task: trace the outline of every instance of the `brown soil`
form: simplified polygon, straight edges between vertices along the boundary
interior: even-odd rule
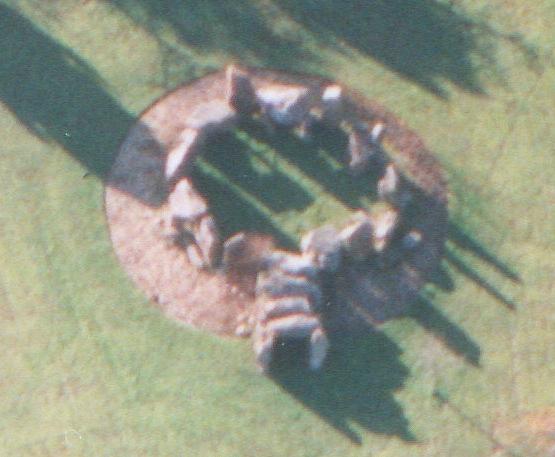
[[[529,412],[524,414],[519,417],[495,423],[493,430],[493,436],[497,444],[494,455],[499,457],[504,456],[515,456],[513,455],[532,457],[551,457],[555,456],[555,408],[547,408]]]
[[[133,280],[165,314],[183,323],[223,335],[233,335],[239,313],[250,310],[253,304],[253,278],[248,276],[241,278],[242,287],[231,281],[222,273],[199,270],[190,264],[183,250],[168,242],[166,235],[167,187],[164,177],[164,162],[166,152],[182,129],[188,112],[199,102],[224,96],[224,72],[220,71],[183,86],[161,98],[144,112],[122,145],[108,179],[105,194],[105,207],[113,245],[119,260]],[[384,142],[396,162],[415,186],[417,193],[417,214],[413,224],[426,234],[424,243],[413,255],[394,266],[378,274],[374,268],[348,265],[329,283],[332,299],[325,321],[330,328],[352,330],[369,321],[372,325],[402,314],[440,261],[447,223],[447,191],[441,168],[433,156],[425,148],[421,139],[382,107],[355,94],[351,94],[363,118],[382,119],[387,128]],[[255,87],[275,81],[320,85],[328,82],[320,78],[253,69]]]

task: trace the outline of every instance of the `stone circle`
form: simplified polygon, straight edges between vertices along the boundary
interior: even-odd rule
[[[251,336],[257,362],[262,372],[268,372],[278,340],[300,337],[308,342],[308,365],[312,370],[321,368],[334,334],[363,331],[404,313],[438,265],[442,254],[447,224],[447,188],[440,165],[417,134],[405,126],[389,111],[338,83],[320,77],[229,65],[223,69],[180,87],[159,99],[141,115],[120,148],[106,184],[105,205],[112,242],[117,256],[130,277],[165,314],[185,324],[222,335]],[[195,186],[191,173],[213,137],[237,128],[246,118],[271,132],[287,131],[308,143],[319,127],[335,129],[347,137],[345,168],[352,176],[368,174],[368,186],[374,188],[377,202],[369,208],[352,208],[351,218],[340,223],[316,227],[304,234],[297,249],[283,249],[270,234],[239,232],[223,240],[220,221],[212,214],[209,202]]]

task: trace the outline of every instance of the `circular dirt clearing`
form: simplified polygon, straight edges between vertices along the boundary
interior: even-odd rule
[[[346,258],[337,272],[321,276],[326,303],[318,313],[329,331],[356,329],[401,315],[411,303],[440,260],[447,227],[447,191],[441,168],[419,137],[381,106],[331,81],[316,77],[247,68],[248,77],[257,94],[268,94],[276,88],[306,88],[319,94],[341,90],[345,113],[331,128],[319,106],[309,112],[320,112],[309,142],[298,129],[284,129],[256,114],[237,113],[243,105],[230,103],[229,86],[225,71],[216,72],[178,88],[160,99],[144,112],[123,143],[108,178],[105,195],[105,207],[113,245],[119,260],[132,279],[165,314],[181,322],[222,335],[234,335],[239,320],[253,311],[257,271],[246,269],[231,274],[216,261],[211,268],[200,268],[192,263],[186,250],[171,237],[172,225],[170,202],[176,178],[186,177],[205,201],[223,240],[241,230],[259,233],[258,247],[261,251],[278,246],[282,249],[298,250],[299,238],[309,229],[328,224],[342,228],[351,214],[378,200],[376,186],[386,163],[393,164],[411,195],[411,204],[404,212],[398,233],[385,254],[362,261]],[[349,166],[358,158],[345,155],[361,125],[378,136],[380,153],[386,161],[355,176]],[[171,156],[187,155],[191,151],[173,152],[199,131],[198,119],[221,110],[231,124],[206,136],[190,164],[168,163]],[[408,235],[419,241],[416,248],[407,249]]]

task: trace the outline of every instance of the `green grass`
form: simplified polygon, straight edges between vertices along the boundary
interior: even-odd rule
[[[201,158],[197,171],[194,175],[197,187],[209,198],[213,212],[220,223],[223,236],[227,237],[241,230],[270,232],[284,247],[297,248],[301,236],[309,230],[324,224],[344,224],[352,208],[367,206],[374,200],[368,176],[353,177],[343,165],[346,147],[346,135],[333,131],[318,131],[308,145],[292,133],[278,132],[271,133],[254,122],[249,122],[234,132],[215,139],[206,147],[207,153]]]
[[[555,286],[555,180],[553,172],[555,70],[553,58],[555,9],[552,1],[380,1],[357,11],[358,2],[256,0],[241,2],[146,1],[2,0],[0,4],[0,178],[5,187],[0,197],[0,342],[2,346],[0,386],[0,454],[8,456],[118,456],[122,455],[215,456],[489,456],[500,444],[492,431],[496,423],[555,404]],[[221,339],[176,325],[154,311],[125,275],[112,252],[103,212],[103,180],[119,143],[138,114],[166,90],[234,59],[247,63],[315,73],[335,78],[382,102],[417,130],[440,159],[449,175],[451,228],[443,270],[408,317],[390,323],[360,342],[346,341],[332,352],[326,373],[300,376],[284,368],[273,380],[257,375],[248,342]],[[258,146],[251,136],[236,136],[237,151],[252,150],[256,157],[242,157],[254,180],[250,186],[261,208],[245,218],[256,226],[284,222],[284,238],[294,239],[303,228],[319,223],[359,198],[357,186],[342,183],[342,199],[329,188],[336,156],[321,151],[300,163],[294,159],[295,141],[279,143],[279,156],[272,145]],[[224,186],[235,176],[216,161],[205,162],[205,185]],[[270,193],[267,182],[278,187]]]

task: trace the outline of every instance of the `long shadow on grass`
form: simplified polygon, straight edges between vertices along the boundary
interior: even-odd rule
[[[269,163],[262,149],[268,147],[345,204],[352,207],[360,206],[361,197],[369,194],[369,176],[362,178],[365,184],[353,180],[342,165],[345,138],[331,131],[318,131],[312,144],[303,143],[293,135],[282,132],[271,134],[255,124],[244,123],[244,130],[223,136],[211,142],[194,173],[195,184],[208,198],[226,237],[240,230],[262,231],[276,236],[283,246],[295,248],[297,244],[272,221],[272,213],[292,209],[301,209],[313,202],[312,196],[306,193],[300,185],[283,175]],[[402,387],[410,371],[400,360],[401,349],[391,339],[371,326],[366,326],[364,332],[348,333],[332,332],[331,352],[321,373],[309,373],[302,362],[306,347],[290,341],[281,341],[271,375],[277,384],[312,410],[356,444],[362,440],[350,423],[374,433],[396,436],[408,442],[416,442],[402,408],[394,399],[394,392]],[[453,322],[432,302],[421,299],[406,314],[472,366],[480,366],[480,347],[463,329]],[[438,269],[433,278],[444,290],[453,290],[454,283],[446,269]],[[254,164],[253,158],[262,163],[262,172]],[[251,148],[252,143],[263,146]]]
[[[319,61],[318,56],[305,50],[301,37],[290,34],[277,34],[272,22],[261,13],[261,8],[250,1],[236,2],[213,0],[196,1],[192,0],[109,0],[113,5],[120,9],[137,23],[156,36],[162,36],[170,27],[186,46],[202,53],[216,51],[240,59],[253,59],[265,65],[291,69],[305,68],[305,63]]]
[[[247,130],[256,140],[267,145],[278,152],[280,156],[292,164],[306,176],[323,188],[325,192],[333,195],[346,206],[350,208],[361,208],[361,197],[375,198],[375,188],[368,184],[377,178],[378,170],[360,175],[354,175],[348,172],[346,167],[347,159],[346,155],[348,139],[346,134],[339,129],[329,128],[322,126],[314,126],[311,141],[303,141],[298,136],[282,132],[277,134],[270,132],[258,123],[246,123]]]
[[[408,315],[417,321],[423,328],[432,333],[444,343],[450,350],[462,357],[469,363],[475,366],[479,366],[481,351],[479,345],[460,327],[450,321],[430,300],[421,297],[411,308]]]
[[[494,285],[477,272],[477,271],[451,249],[446,249],[445,256],[450,265],[451,265],[461,273],[473,281],[483,289],[491,296],[509,309],[514,310],[517,308],[517,304],[510,298],[506,296]]]
[[[458,247],[464,250],[469,251],[483,261],[492,266],[501,274],[508,279],[514,282],[520,283],[522,281],[520,275],[510,266],[498,258],[486,248],[453,222],[450,222],[448,229],[448,238]]]
[[[36,27],[28,20],[7,6],[0,4],[0,100],[7,105],[23,124],[39,137],[57,142],[69,152],[92,173],[104,178],[113,162],[118,146],[134,120],[102,86],[102,82],[92,67],[72,51],[54,40]]]
[[[482,62],[492,60],[479,44],[476,30],[464,15],[456,11],[447,3],[434,0],[382,0],[367,2],[356,0],[337,1],[333,0],[282,0],[269,5],[259,5],[255,2],[223,2],[216,0],[206,0],[202,2],[175,0],[111,0],[112,4],[119,8],[148,30],[157,35],[169,25],[186,45],[201,51],[222,51],[239,59],[249,58],[268,66],[298,70],[302,70],[320,62],[319,54],[307,45],[315,40],[320,44],[345,52],[344,43],[367,55],[430,91],[443,97],[447,94],[440,85],[443,79],[474,93],[483,93],[477,77],[476,57],[480,55]],[[275,26],[275,17],[282,17],[285,23],[296,23],[303,27],[287,33],[278,33]]]
[[[352,0],[337,2],[333,0],[311,1],[284,0],[279,3],[285,11],[312,32],[322,42],[336,47],[340,43],[345,43],[359,51],[370,56],[405,77],[414,81],[435,94],[444,97],[448,94],[441,87],[441,80],[447,80],[470,92],[481,94],[483,90],[477,77],[476,58],[490,63],[491,59],[479,43],[476,31],[467,17],[456,11],[449,3],[432,0],[382,0],[367,2]]]
[[[359,338],[344,335],[332,340],[331,350],[324,370],[317,373],[306,371],[296,361],[302,359],[297,353],[300,348],[294,346],[278,352],[271,376],[281,387],[319,415],[326,421],[355,443],[360,444],[362,439],[350,425],[350,421],[370,432],[399,437],[406,442],[415,442],[416,438],[412,434],[402,408],[396,401],[393,395],[395,391],[403,387],[404,381],[408,375],[408,370],[399,360],[401,350],[394,342],[382,333],[370,330],[365,337]]]
[[[288,132],[269,132],[260,124],[246,120],[239,131],[215,137],[207,146],[193,173],[193,177],[197,188],[207,197],[224,238],[240,231],[262,232],[274,236],[281,246],[296,249],[298,243],[275,222],[274,217],[285,211],[302,211],[314,203],[314,196],[299,183],[289,177],[272,162],[272,154],[263,153],[264,149],[272,150],[283,160],[342,202],[345,206],[353,208],[361,206],[360,197],[372,195],[367,176],[354,179],[345,169],[342,155],[346,147],[344,134],[339,135],[335,132],[320,132],[314,142],[307,143]]]

